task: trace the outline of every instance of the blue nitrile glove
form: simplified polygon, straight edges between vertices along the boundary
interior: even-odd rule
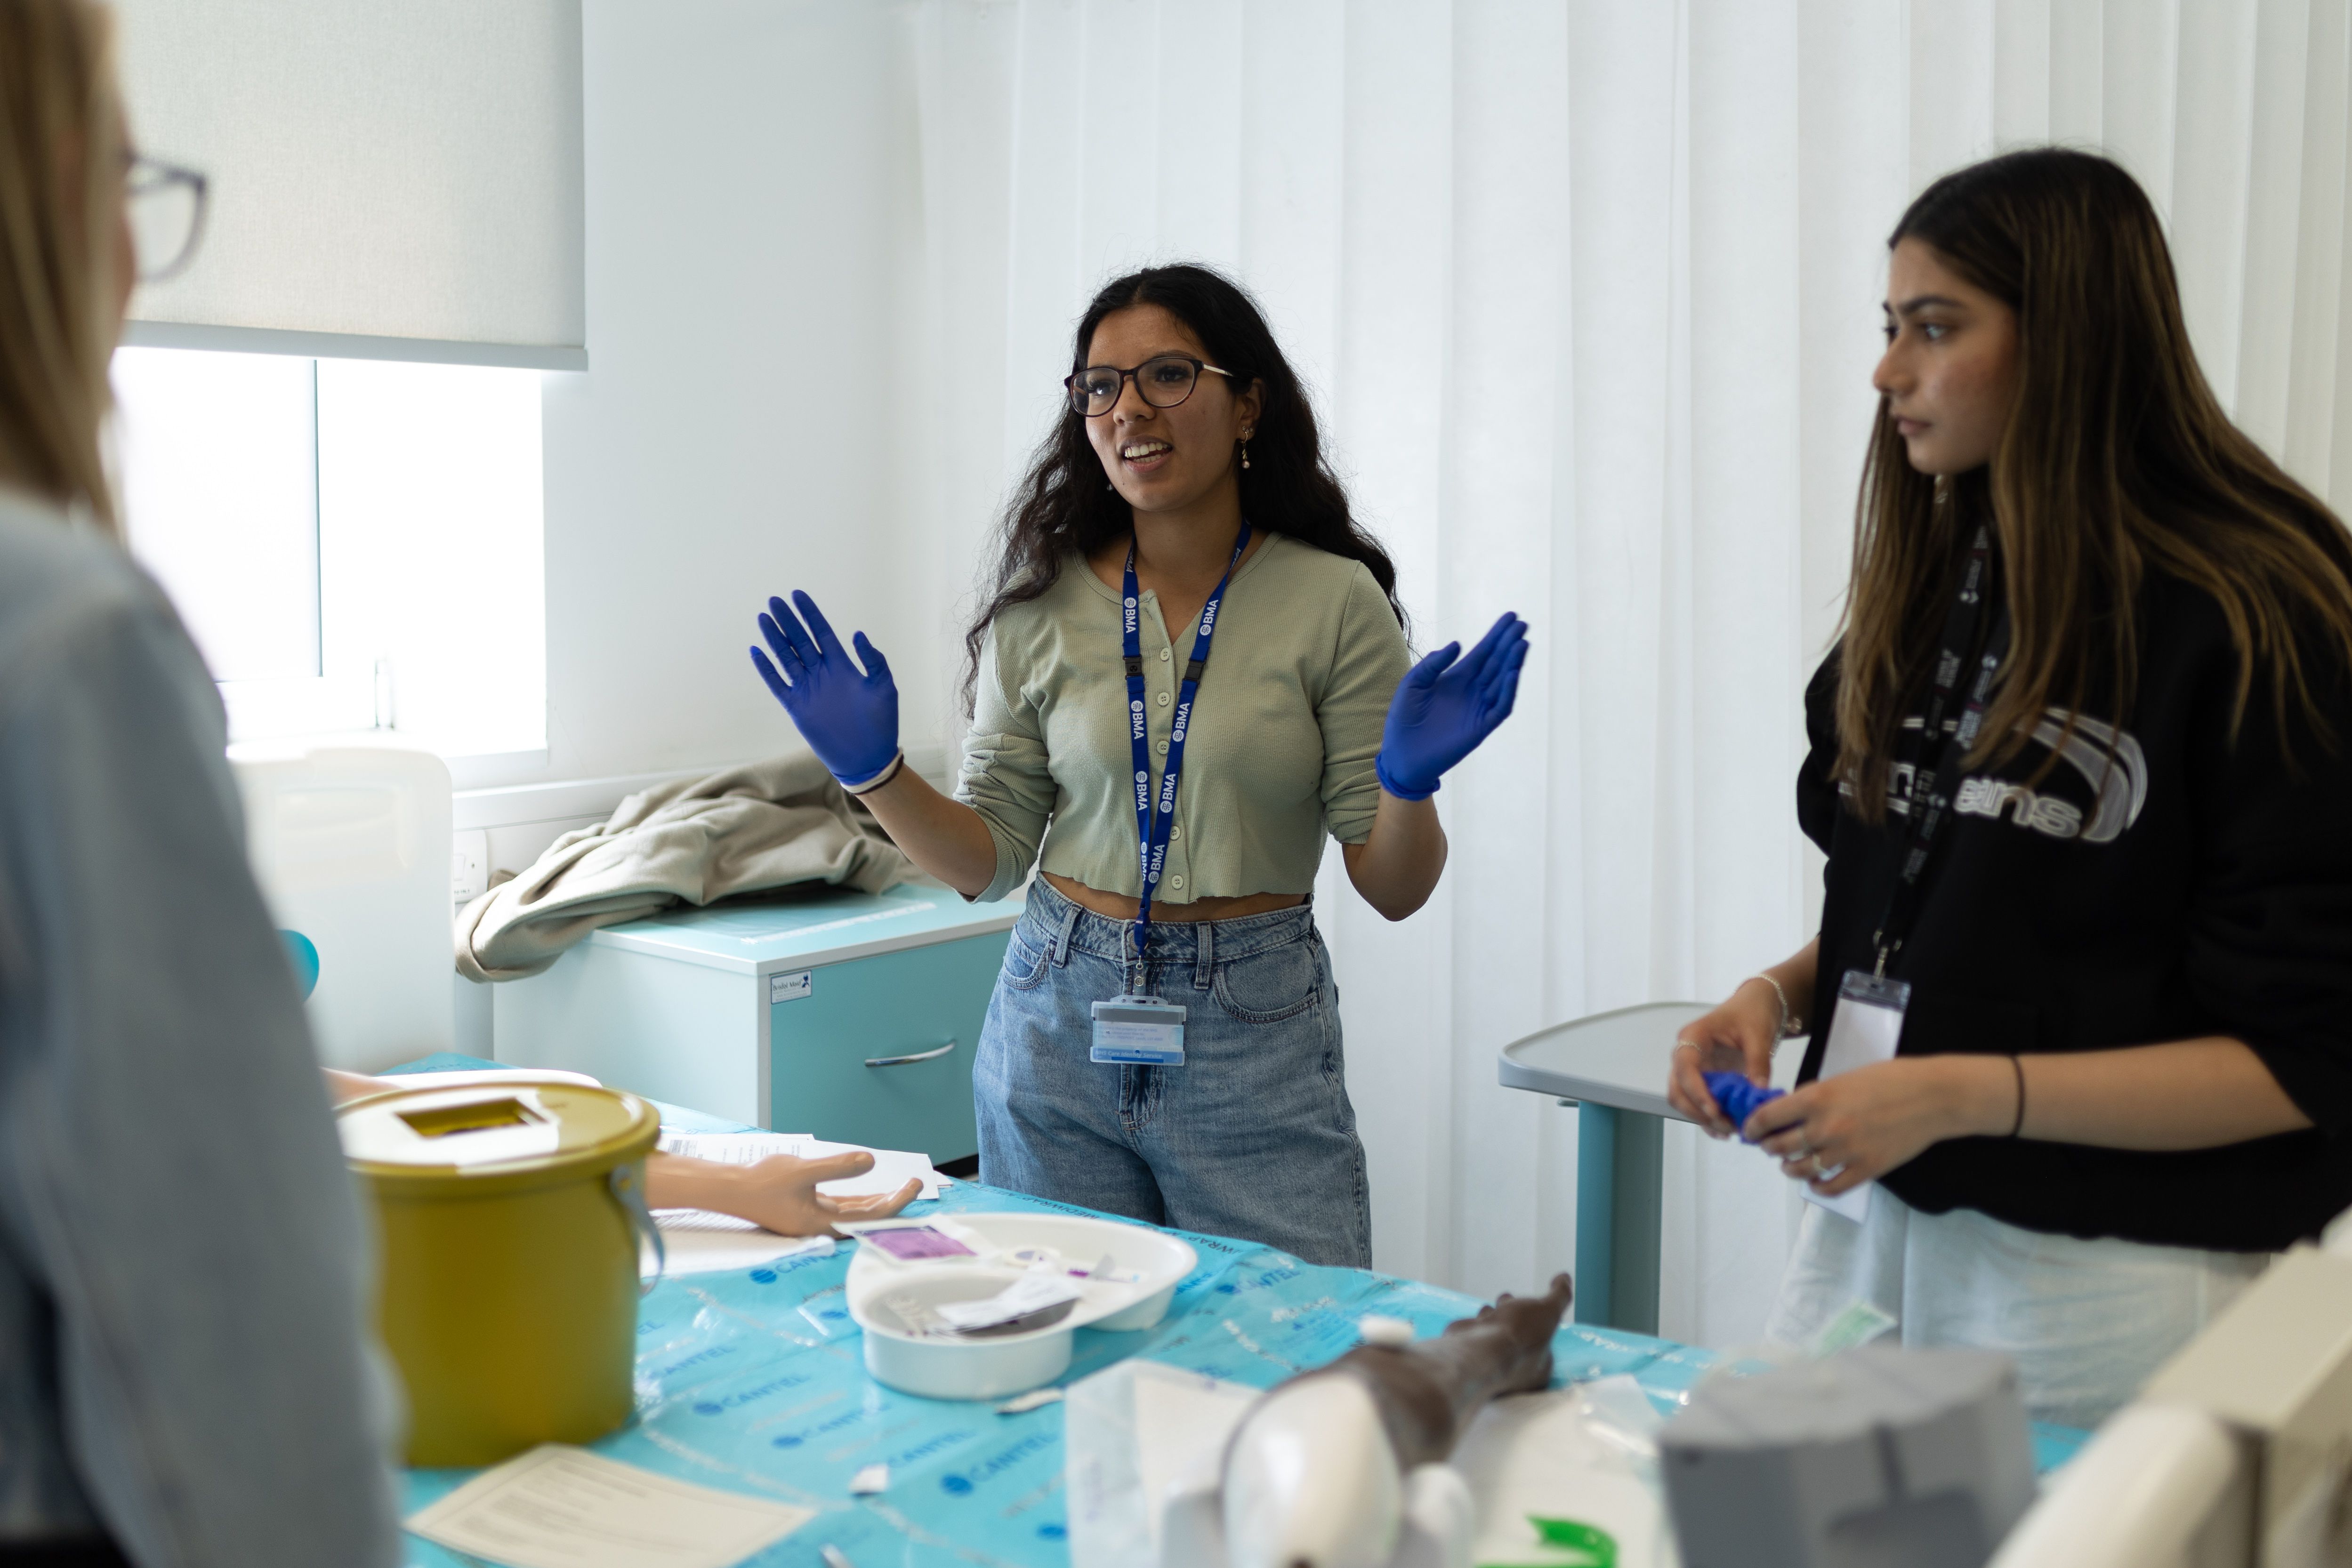
[[[863,783],[883,773],[898,755],[898,699],[887,662],[860,631],[853,638],[862,674],[814,601],[798,590],[793,594],[798,615],[780,598],[770,598],[768,611],[757,619],[775,662],[756,646],[751,650],[751,662],[815,754],[837,780],[848,785]]]
[[[1458,641],[1432,653],[1408,672],[1400,684],[1387,716],[1375,769],[1381,786],[1391,794],[1411,801],[1425,799],[1438,789],[1440,776],[1472,752],[1512,712],[1519,674],[1528,653],[1527,624],[1507,612],[1467,656],[1461,656]]]
[[[1721,1111],[1736,1128],[1744,1127],[1748,1120],[1762,1105],[1783,1096],[1786,1092],[1776,1087],[1760,1087],[1742,1074],[1730,1071],[1706,1071],[1701,1075]]]

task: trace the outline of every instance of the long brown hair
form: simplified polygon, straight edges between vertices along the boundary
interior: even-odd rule
[[[2239,655],[2233,735],[2263,671],[2282,732],[2294,706],[2324,745],[2338,737],[2313,695],[2313,660],[2352,662],[2352,536],[2321,501],[2286,475],[2225,415],[2203,377],[2187,333],[2170,256],[2153,207],[2129,173],[2105,157],[2040,147],[2009,153],[1942,176],[1911,203],[1887,244],[1916,238],[1957,273],[2017,312],[2017,398],[1990,465],[1941,483],[1913,469],[1882,398],[1862,483],[1837,702],[1840,775],[1864,821],[1882,820],[1896,728],[1922,683],[1968,531],[1989,516],[1999,551],[2013,633],[1973,763],[2014,756],[2049,709],[2078,715],[2095,693],[2119,728],[2131,714],[2141,648],[2137,595],[2149,570],[2182,579],[2218,601]]]
[[[120,218],[123,152],[110,14],[84,0],[0,0],[0,480],[63,505],[81,504],[110,531],[116,515],[101,454],[100,431],[111,405],[107,367],[113,348],[114,229]]]

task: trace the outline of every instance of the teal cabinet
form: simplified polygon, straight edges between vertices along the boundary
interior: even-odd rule
[[[980,1030],[1020,903],[968,904],[946,888],[909,883],[875,895],[834,891],[682,911],[599,930],[540,976],[499,985],[494,997],[495,1051],[515,1066],[556,1067],[588,1072],[614,1086],[771,1129],[880,1146],[923,1150],[940,1163],[976,1153],[971,1074]]]

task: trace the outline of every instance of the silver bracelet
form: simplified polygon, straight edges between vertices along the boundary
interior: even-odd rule
[[[1761,980],[1772,988],[1779,1002],[1780,1015],[1778,1040],[1796,1038],[1805,1033],[1802,1021],[1792,1012],[1784,989],[1779,982],[1767,973],[1758,972],[1748,978]]]

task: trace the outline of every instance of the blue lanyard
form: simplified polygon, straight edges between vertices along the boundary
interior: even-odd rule
[[[1144,961],[1153,894],[1164,862],[1181,770],[1190,716],[1203,668],[1209,658],[1219,608],[1232,574],[1248,543],[1251,530],[1244,522],[1226,571],[1202,609],[1191,656],[1177,696],[1169,747],[1155,812],[1150,789],[1150,763],[1143,664],[1139,638],[1139,593],[1131,544],[1123,572],[1123,651],[1129,702],[1140,877],[1138,915],[1133,925],[1134,956],[1139,972]]]

